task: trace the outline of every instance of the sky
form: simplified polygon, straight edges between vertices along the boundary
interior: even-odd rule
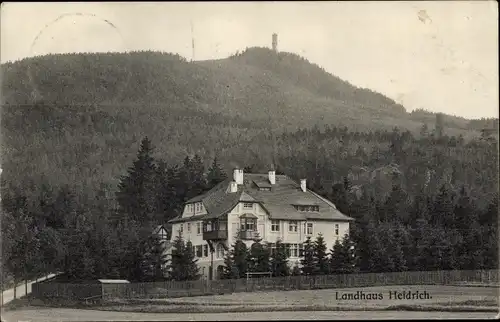
[[[431,1],[289,2],[149,2],[29,3],[1,3],[1,62],[13,61],[32,56],[52,53],[151,50],[177,53],[189,59],[202,60],[223,58],[252,46],[270,47],[272,33],[278,33],[278,50],[298,54],[319,65],[329,72],[359,87],[369,88],[390,97],[410,111],[418,108],[470,118],[498,117],[498,14],[496,1]],[[191,43],[193,38],[195,44],[194,57]]]

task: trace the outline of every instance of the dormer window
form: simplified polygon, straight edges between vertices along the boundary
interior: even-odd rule
[[[259,188],[259,191],[271,191],[271,188],[269,187],[263,187]]]
[[[315,205],[295,205],[296,210],[304,212],[319,212],[319,206]]]

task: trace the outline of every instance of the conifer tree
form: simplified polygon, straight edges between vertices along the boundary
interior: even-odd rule
[[[454,209],[455,224],[453,228],[458,229],[464,231],[471,227],[477,220],[477,213],[475,213],[475,208],[471,201],[469,196],[464,186],[462,186],[458,198],[457,203]]]
[[[432,215],[430,223],[434,225],[439,225],[445,228],[451,229],[455,226],[454,209],[453,194],[451,190],[444,185],[442,185],[434,201],[433,206]]]
[[[348,274],[354,272],[356,269],[355,265],[356,263],[356,259],[354,255],[353,244],[348,235],[345,235],[342,241],[337,240],[330,251],[329,267],[330,273],[335,274]]]
[[[227,252],[224,258],[224,264],[222,276],[223,279],[235,279],[239,278],[239,274],[238,269],[235,264],[233,260],[233,256],[232,251],[231,252]]]
[[[186,263],[185,267],[186,273],[186,280],[195,280],[199,279],[201,275],[199,272],[199,268],[197,264],[197,260],[195,256],[195,251],[194,253],[192,242],[187,240],[186,244],[186,248],[184,256],[184,259]]]
[[[209,169],[208,168],[207,181],[208,189],[212,188],[213,187],[227,178],[227,175],[222,168],[218,161],[217,157],[214,157],[213,161]]]
[[[199,269],[197,265],[197,259],[195,259],[195,254],[193,253],[191,241],[185,243],[181,234],[179,234],[174,241],[172,248],[172,252],[170,268],[170,277],[175,280],[181,281],[192,280],[199,278]]]
[[[386,233],[387,239],[385,240],[387,244],[387,255],[391,260],[392,267],[387,267],[387,271],[392,271],[396,272],[405,271],[407,268],[405,255],[402,248],[402,236],[397,228],[390,228],[386,230],[387,234]]]
[[[303,249],[304,255],[302,260],[301,258],[302,271],[303,275],[313,275],[315,272],[315,268],[314,247],[313,243],[310,238],[309,235],[304,243],[304,251]]]
[[[276,248],[274,253],[271,259],[271,267],[273,276],[286,276],[290,275],[290,270],[288,264],[288,256],[286,248],[279,238],[276,242]]]
[[[248,272],[268,272],[270,269],[270,252],[267,246],[259,242],[254,242],[251,246],[248,255]]]
[[[156,181],[156,167],[153,156],[153,148],[150,140],[146,137],[141,141],[141,146],[137,154],[137,158],[133,163],[132,167],[130,167],[126,176],[122,176],[117,194],[117,200],[119,205],[120,213],[128,219],[142,223],[152,227],[156,219],[157,211],[156,190],[157,186]]]
[[[323,238],[322,234],[319,234],[313,244],[313,250],[314,268],[313,275],[319,275],[328,274],[329,269],[329,265],[327,255],[327,247]]]
[[[372,232],[367,237],[369,248],[369,262],[370,272],[385,272],[390,270],[393,266],[392,258],[388,256],[386,250],[382,241],[381,237],[384,233],[379,232],[381,231],[379,227],[376,227],[371,223],[368,230]]]
[[[351,238],[349,234],[346,234],[342,240],[341,247],[342,245],[342,253],[344,253],[343,257],[345,258],[344,272],[347,273],[353,273],[358,271],[358,267],[356,265],[357,260],[356,258],[356,254],[355,243]]]
[[[166,275],[167,255],[165,252],[165,244],[160,239],[157,235],[153,234],[146,240],[145,246],[143,252],[143,258],[142,262],[143,270],[143,281],[160,281],[164,280]]]
[[[235,242],[232,248],[232,258],[234,265],[237,270],[238,274],[240,278],[246,277],[246,273],[248,272],[248,261],[247,263],[248,255],[248,249],[246,245],[242,240],[238,238]]]

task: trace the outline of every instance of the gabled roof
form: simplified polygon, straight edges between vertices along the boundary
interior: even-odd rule
[[[162,225],[157,225],[153,230],[153,234],[158,234],[162,229],[166,231],[168,230]]]
[[[244,174],[243,184],[238,186],[238,191],[232,194],[229,189],[232,180],[228,178],[214,187],[209,191],[201,195],[187,201],[187,203],[202,201],[207,211],[207,214],[183,218],[177,218],[170,221],[171,223],[185,221],[209,219],[216,218],[225,215],[229,212],[240,202],[255,202],[260,204],[269,215],[271,219],[280,220],[321,220],[352,221],[354,219],[343,214],[338,210],[332,202],[322,197],[308,189],[304,193],[301,189],[299,184],[285,175],[275,175],[276,183],[272,186],[268,180],[268,174]],[[319,206],[319,212],[303,212],[296,209],[293,205],[314,205]],[[259,187],[272,187],[271,191],[261,191]]]

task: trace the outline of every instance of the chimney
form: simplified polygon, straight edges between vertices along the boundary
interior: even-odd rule
[[[272,38],[272,48],[274,52],[278,52],[277,46],[278,44],[278,35],[275,33],[273,33]]]
[[[237,187],[237,183],[235,181],[231,181],[230,184],[230,193],[236,193],[238,191]]]
[[[274,185],[276,181],[275,175],[275,171],[274,170],[270,170],[268,173],[269,181],[271,185]]]
[[[234,169],[233,176],[233,178],[236,183],[236,184],[241,185],[243,184],[243,170],[239,169]]]
[[[300,183],[301,189],[303,192],[306,192],[306,179],[301,179]]]

